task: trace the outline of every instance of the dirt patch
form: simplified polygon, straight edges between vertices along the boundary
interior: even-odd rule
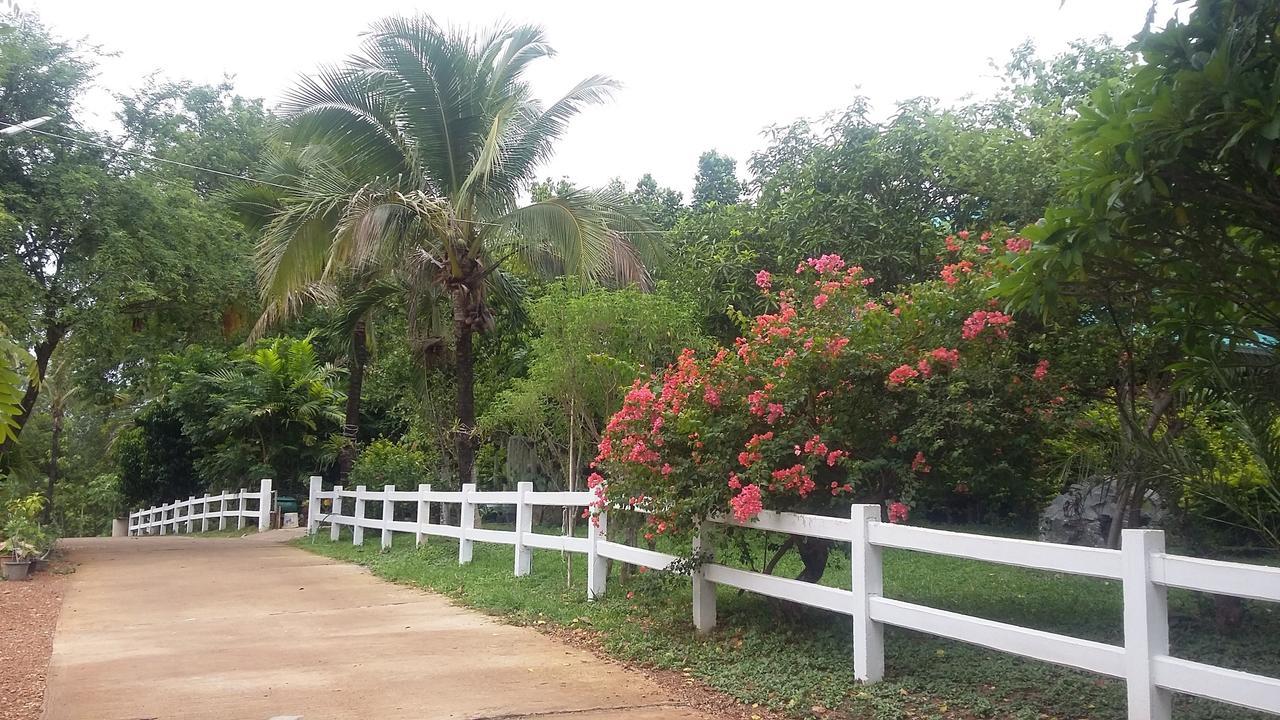
[[[37,720],[41,714],[53,638],[63,598],[66,568],[55,565],[53,569],[36,573],[28,581],[14,582],[0,581],[0,669],[0,694],[5,700],[0,706],[0,720]]]

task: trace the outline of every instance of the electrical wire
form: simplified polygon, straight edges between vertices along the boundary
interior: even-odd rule
[[[239,175],[229,172],[191,164],[124,148],[99,141],[73,137],[35,128],[24,128],[21,132],[29,132],[60,140],[109,150],[123,154],[229,178],[268,186],[293,192],[302,193],[307,191],[300,188],[281,184],[246,175]],[[497,227],[505,227],[502,223],[459,219],[455,222],[480,226]],[[666,234],[664,230],[635,230],[631,231],[612,231],[618,235],[657,234]],[[18,124],[0,121],[0,127],[14,127]]]

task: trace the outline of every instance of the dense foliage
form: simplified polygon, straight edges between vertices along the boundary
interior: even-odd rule
[[[13,17],[0,39],[0,122],[50,115],[56,119],[0,148],[0,319],[13,342],[0,345],[0,499],[44,496],[39,523],[72,533],[101,533],[118,508],[235,487],[269,476],[292,492],[312,473],[349,485],[479,482],[497,488],[531,477],[545,487],[578,486],[597,453],[602,494],[656,510],[650,533],[690,530],[710,512],[749,518],[763,508],[844,514],[853,500],[885,502],[891,520],[1032,525],[1044,503],[1068,484],[1108,482],[1118,489],[1114,538],[1150,492],[1167,500],[1181,539],[1204,545],[1280,543],[1275,337],[1276,238],[1268,222],[1274,174],[1274,4],[1202,0],[1192,13],[1122,49],[1105,38],[1076,42],[1048,58],[1024,43],[996,71],[1002,82],[995,94],[950,105],[908,97],[886,116],[857,96],[830,114],[768,129],[763,148],[747,159],[710,151],[691,159],[689,197],[644,174],[589,191],[567,177],[534,181],[571,117],[615,91],[609,79],[592,76],[550,104],[535,98],[525,71],[552,51],[537,27],[458,31],[418,16],[377,22],[352,60],[298,82],[277,117],[225,84],[151,83],[117,97],[117,136],[78,125],[75,104],[92,85],[97,48],[61,40],[31,16]],[[820,575],[825,548],[800,547],[811,580]],[[633,525],[614,524],[623,540],[638,542]]]

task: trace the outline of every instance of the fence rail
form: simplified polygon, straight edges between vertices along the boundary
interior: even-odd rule
[[[727,586],[852,616],[854,675],[864,682],[876,682],[884,676],[884,627],[900,627],[1125,680],[1130,720],[1171,720],[1172,692],[1184,693],[1280,715],[1280,680],[1170,656],[1167,593],[1169,587],[1280,603],[1280,569],[1167,554],[1161,530],[1123,530],[1121,550],[1097,549],[935,530],[883,523],[879,505],[853,505],[848,518],[765,511],[748,524],[725,517],[711,518],[699,531],[692,549],[703,560],[693,566],[693,624],[700,633],[712,630],[716,623],[716,585]],[[579,553],[588,556],[587,597],[594,600],[605,594],[608,559],[661,570],[680,560],[677,556],[607,540],[607,517],[603,512],[584,538],[532,532],[534,506],[586,507],[596,499],[592,492],[535,492],[531,483],[520,483],[515,491],[481,492],[469,483],[459,491],[434,491],[426,484],[415,490],[322,488],[320,477],[311,478],[307,532],[314,534],[327,521],[331,538],[337,540],[342,527],[351,527],[353,544],[363,544],[365,530],[379,532],[381,548],[390,548],[394,532],[411,533],[420,545],[433,535],[458,539],[458,563],[470,563],[475,541],[515,546],[514,575],[529,574],[532,548]],[[883,549],[887,547],[1118,581],[1123,593],[1123,644],[1113,645],[950,612],[883,596]],[[849,543],[852,561],[850,590],[802,582],[716,563],[709,530],[714,523]],[[130,534],[171,527],[221,515],[209,511],[209,503],[242,498],[231,517],[250,517],[243,500],[271,497],[267,480],[261,492],[196,498],[130,515]],[[515,530],[479,528],[478,508],[493,505],[515,506]],[[458,525],[433,522],[433,504],[459,505]],[[396,520],[398,505],[412,505],[409,518]]]
[[[225,492],[218,495],[206,494],[202,497],[191,496],[187,499],[130,513],[128,520],[128,535],[133,536],[155,534],[161,535],[210,531],[211,521],[217,520],[217,530],[226,529],[228,519],[236,519],[238,529],[243,529],[250,518],[255,520],[259,531],[269,529],[273,495],[271,479],[262,479],[258,492],[252,492],[242,489],[236,492]],[[250,508],[250,502],[256,503],[256,507]],[[200,524],[196,530],[197,520]]]

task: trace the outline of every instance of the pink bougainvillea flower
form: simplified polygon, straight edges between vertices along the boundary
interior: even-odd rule
[[[1034,380],[1040,381],[1044,379],[1048,374],[1050,364],[1047,359],[1041,359],[1037,364],[1032,376]]]
[[[845,267],[845,262],[839,255],[833,254],[825,254],[818,258],[810,258],[806,261],[808,265],[823,274],[841,272]]]
[[[1012,317],[1000,311],[992,311],[976,310],[963,322],[962,337],[967,340],[971,340],[979,336],[986,328],[990,327],[998,338],[1005,339],[1008,335],[1007,327],[1014,321]]]
[[[918,451],[911,464],[911,470],[914,472],[918,472],[926,474],[931,471],[931,467],[928,463],[922,451]]]
[[[745,523],[758,516],[763,508],[760,488],[754,483],[745,486],[731,499],[730,503],[734,517],[739,522]]]
[[[771,425],[776,423],[781,418],[784,413],[784,406],[778,403],[770,403],[767,407],[766,422]]]
[[[907,521],[909,513],[909,507],[905,504],[899,501],[894,501],[889,504],[888,509],[888,514],[890,523],[899,524]]]
[[[816,309],[821,309],[828,303],[830,298],[826,293],[816,295],[813,299],[813,304]]]
[[[918,370],[907,364],[902,364],[888,374],[888,385],[901,385],[909,380],[920,376]]]
[[[1028,251],[1032,244],[1030,240],[1020,237],[1013,237],[1005,240],[1005,247],[1009,252],[1018,253],[1022,253]]]
[[[975,246],[975,251],[979,254],[986,255],[991,253],[991,249],[989,245],[985,244],[979,244]]]
[[[763,290],[769,290],[772,286],[772,276],[767,270],[761,270],[756,273],[755,280],[757,286]]]
[[[969,274],[973,273],[973,262],[966,260],[960,262],[944,266],[940,273],[941,277],[948,286],[954,286],[960,281],[956,273],[959,272]]]
[[[929,355],[936,363],[947,366],[953,369],[957,367],[959,363],[959,352],[955,349],[950,349],[943,347],[938,347],[931,351]]]

